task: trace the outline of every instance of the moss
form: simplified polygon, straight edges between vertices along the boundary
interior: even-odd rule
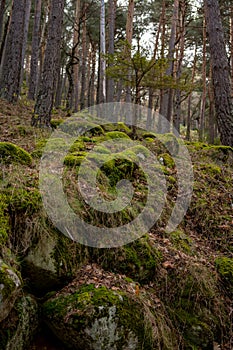
[[[73,166],[79,166],[86,157],[86,153],[84,152],[74,152],[76,153],[68,154],[64,159],[64,165],[72,167]]]
[[[5,163],[19,163],[25,165],[31,165],[32,161],[32,158],[30,154],[26,151],[20,147],[15,145],[15,144],[8,142],[0,142],[0,160]]]
[[[209,164],[198,164],[199,169],[205,173],[209,174],[211,176],[216,176],[221,175],[221,169],[218,165],[211,163],[207,163]]]
[[[157,134],[152,132],[144,132],[142,135],[142,136],[144,139],[148,139],[148,138],[152,140],[157,139]]]
[[[115,249],[107,249],[104,251],[96,249],[90,248],[90,255],[94,261],[101,265],[104,269],[119,273],[122,273],[135,280],[141,283],[146,283],[153,279],[155,275],[156,270],[162,258],[162,254],[154,247],[150,243],[148,237],[144,237],[134,242],[129,244],[128,244],[123,247]]]
[[[50,124],[52,128],[57,128],[60,124],[64,122],[64,120],[62,119],[51,119]]]
[[[174,247],[179,250],[183,251],[188,254],[191,254],[192,252],[193,244],[192,239],[185,234],[182,230],[177,229],[177,230],[170,233],[169,236]]]
[[[118,131],[109,131],[111,132],[107,132],[105,135],[107,140],[108,139],[114,139],[119,138],[130,139],[130,138],[126,133]]]
[[[159,158],[162,158],[163,160],[163,162],[165,166],[171,168],[172,170],[175,166],[175,163],[173,159],[170,155],[171,154],[165,153],[162,154],[161,155],[160,153]]]
[[[77,142],[76,140],[70,148],[69,151],[71,153],[75,152],[84,151],[86,148],[83,141],[79,140],[77,140]]]
[[[227,309],[220,299],[220,295],[217,286],[217,276],[213,274],[213,270],[198,262],[194,263],[189,262],[186,266],[179,264],[179,268],[174,269],[170,271],[166,278],[166,290],[169,291],[165,296],[170,316],[176,326],[182,334],[184,343],[184,348],[212,349],[213,340],[218,340],[220,329],[220,325],[223,321],[227,323]]]
[[[44,303],[43,312],[47,323],[58,337],[67,345],[72,348],[79,349],[97,349],[102,350],[114,347],[119,350],[125,348],[140,349],[143,345],[143,349],[148,350],[153,348],[152,341],[152,332],[151,325],[144,318],[143,309],[143,305],[128,297],[127,294],[121,291],[112,291],[103,286],[96,288],[93,284],[81,286],[79,290],[68,294],[62,294]]]
[[[74,136],[80,136],[85,134],[85,136],[89,137],[93,136],[102,135],[104,134],[104,131],[101,126],[98,125],[89,121],[79,118],[72,118],[72,117],[68,119],[68,121],[60,125],[59,129],[64,132]]]
[[[21,283],[21,279],[18,275],[16,271],[6,264],[0,259],[0,286],[2,287],[0,290],[0,304],[6,299],[10,297],[13,292],[18,288],[20,287]]]
[[[222,278],[230,292],[233,296],[233,258],[221,257],[220,257],[215,260],[215,265],[218,272]]]
[[[0,194],[0,252],[1,250],[1,249],[4,245],[6,243],[8,236],[10,232],[10,219],[8,211],[7,198],[7,196],[1,193]]]
[[[118,131],[123,132],[127,134],[130,134],[131,132],[130,128],[125,124],[122,122],[117,122],[119,123],[106,124],[102,125],[103,129],[108,132],[109,131]]]

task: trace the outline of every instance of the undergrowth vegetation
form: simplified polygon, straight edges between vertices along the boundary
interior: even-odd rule
[[[164,177],[167,190],[163,211],[158,221],[145,236],[120,248],[108,248],[102,249],[87,247],[72,241],[57,231],[44,211],[39,185],[39,172],[40,159],[51,131],[39,130],[30,127],[30,105],[24,108],[20,105],[7,112],[7,106],[0,105],[5,114],[0,130],[2,136],[0,144],[0,256],[3,261],[21,272],[23,276],[25,290],[36,294],[36,288],[42,286],[38,296],[43,296],[46,323],[53,314],[60,320],[72,317],[68,305],[70,297],[72,305],[76,296],[74,308],[80,303],[88,308],[96,302],[101,304],[103,300],[111,306],[118,305],[120,309],[119,322],[131,322],[131,317],[137,319],[141,314],[140,307],[144,307],[143,316],[150,323],[150,329],[135,330],[139,337],[146,337],[146,349],[153,349],[153,338],[160,349],[213,349],[213,343],[219,344],[222,349],[231,349],[233,345],[231,301],[233,290],[233,209],[232,186],[233,151],[230,147],[212,146],[196,142],[187,144],[193,163],[194,183],[192,200],[186,215],[177,229],[169,234],[164,229],[174,206],[178,191],[177,168],[172,156],[166,148],[166,144],[173,144],[173,149],[179,146],[179,142],[170,134],[164,136],[163,142],[159,141],[153,133],[138,130],[137,139],[140,145],[130,147],[120,152],[109,148],[103,143],[122,138],[130,141],[131,129],[122,122],[100,126],[89,122],[89,129],[76,139],[64,158],[63,185],[68,201],[74,212],[87,222],[100,227],[113,227],[129,223],[141,213],[147,200],[148,190],[148,179],[140,167],[140,159],[144,159],[151,151],[157,158],[158,179]],[[82,198],[77,180],[81,164],[87,158],[89,175],[95,171],[95,166],[100,165],[96,178],[96,184],[100,197],[106,201],[114,201],[119,194],[117,186],[120,180],[127,179],[133,184],[134,193],[130,204],[119,213],[105,213],[94,209]],[[109,274],[109,280],[113,283],[115,276],[123,276],[124,288],[114,294],[114,290],[108,285],[103,285],[98,289],[98,278],[76,290],[73,295],[63,293],[56,299],[49,299],[50,295],[45,296],[47,292],[59,289],[73,280],[82,266],[88,264],[98,266]],[[51,151],[65,147],[60,139],[56,139],[49,146]],[[117,304],[121,298],[128,301],[125,320],[123,309]],[[60,125],[65,116],[61,114],[51,125],[55,128]],[[134,288],[132,301],[126,289],[133,283]],[[73,323],[73,327],[83,322],[83,318],[77,316],[77,324]],[[10,318],[3,321],[4,328],[12,317],[11,313]],[[157,191],[158,200],[165,195]],[[22,118],[17,117],[22,109]],[[72,122],[68,126],[72,131]]]

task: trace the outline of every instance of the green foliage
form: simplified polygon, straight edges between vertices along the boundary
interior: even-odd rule
[[[6,142],[0,142],[0,161],[6,163],[19,163],[25,165],[31,165],[32,162],[32,158],[30,154],[26,151],[20,147],[13,144],[14,143]]]
[[[10,217],[9,217],[7,201],[6,195],[0,193],[0,252],[1,250],[1,249],[6,242],[9,234],[10,232]]]
[[[215,263],[217,270],[225,283],[230,292],[233,294],[233,258],[221,257],[220,257],[215,260]]]

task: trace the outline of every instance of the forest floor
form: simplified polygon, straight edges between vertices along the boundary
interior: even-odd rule
[[[233,154],[232,149],[220,146],[210,146],[206,144],[195,142],[188,142],[187,147],[190,153],[193,165],[194,175],[194,186],[192,200],[186,215],[176,231],[170,234],[165,232],[163,221],[167,219],[177,195],[177,185],[176,170],[173,164],[169,161],[163,166],[168,186],[168,205],[158,224],[151,229],[147,236],[147,241],[151,249],[157,252],[159,257],[156,269],[156,278],[152,277],[152,273],[144,259],[144,251],[134,258],[128,254],[122,264],[122,255],[117,252],[114,259],[110,252],[106,252],[104,258],[96,251],[89,262],[90,266],[99,265],[111,273],[118,273],[133,279],[140,287],[140,293],[151,293],[151,299],[155,299],[151,290],[156,289],[156,297],[155,303],[164,305],[171,320],[179,325],[179,337],[185,340],[183,346],[176,349],[191,349],[192,342],[198,341],[186,325],[200,324],[200,317],[210,328],[209,320],[203,309],[207,309],[213,319],[218,321],[211,321],[216,331],[207,333],[206,337],[213,333],[211,343],[214,349],[229,350],[233,347],[232,313],[233,273],[233,178],[232,174],[233,164]],[[2,247],[0,242],[1,255],[10,263],[15,264],[6,252],[6,247],[12,249],[13,255],[22,259],[27,254],[34,239],[38,239],[38,231],[26,244],[24,252],[19,241],[22,237],[22,231],[19,227],[24,219],[24,231],[26,220],[28,226],[35,223],[34,218],[39,215],[38,208],[34,209],[29,206],[37,205],[31,194],[38,190],[38,173],[41,151],[41,146],[50,135],[51,131],[32,128],[30,122],[33,109],[29,102],[21,101],[13,106],[0,99],[0,142],[10,142],[26,150],[33,157],[30,165],[20,165],[13,162],[8,163],[3,160],[0,179],[1,191],[7,198],[11,198],[11,203],[6,201],[10,207],[9,216],[14,212],[14,224],[11,217],[11,235]],[[74,180],[73,167],[79,155],[76,150],[67,161],[68,166],[67,191],[70,197],[70,203],[79,208],[72,195],[72,190],[69,186],[69,182]],[[37,338],[31,348],[38,349],[43,345],[44,349],[54,349],[52,344],[35,345],[44,341]],[[52,118],[56,120],[62,120],[66,118],[66,113],[62,110],[54,112]],[[166,154],[164,148],[159,149],[150,139],[150,150],[159,150],[159,156]],[[83,145],[85,153],[93,147],[91,136],[89,141]],[[29,194],[30,200],[17,197],[19,189],[23,193]],[[193,349],[210,349],[208,341],[206,345],[197,344]],[[143,201],[143,194],[138,191],[138,202]],[[149,145],[142,140],[141,134],[138,138],[145,148]],[[88,281],[97,276],[91,276],[90,267]],[[84,217],[89,219],[90,213],[83,213]],[[190,280],[192,285],[191,289],[187,291]],[[189,302],[188,308],[185,302]],[[222,323],[219,327],[220,319]]]

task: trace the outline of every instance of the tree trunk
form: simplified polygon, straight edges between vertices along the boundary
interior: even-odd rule
[[[76,0],[75,22],[74,28],[73,45],[75,49],[74,50],[75,59],[74,72],[74,87],[73,91],[74,97],[73,99],[74,103],[74,112],[78,112],[79,94],[79,79],[78,81],[79,75],[79,59],[78,61],[79,51],[78,53],[80,38],[80,10],[81,6],[80,4],[80,0]]]
[[[113,55],[114,53],[114,39],[115,27],[116,7],[116,1],[114,0],[109,0],[108,3],[108,8],[109,16],[108,14],[109,20],[108,19],[109,29],[109,41],[108,54]],[[113,102],[114,100],[114,85],[115,87],[114,79],[110,78],[108,79],[107,80],[107,102]]]
[[[106,70],[106,61],[104,55],[106,54],[105,39],[105,5],[104,0],[101,0],[100,22],[100,48],[99,55],[100,53],[99,62],[99,71],[98,78],[99,82],[98,87],[98,103],[104,103],[106,100],[106,78],[105,74]]]
[[[38,70],[39,56],[40,34],[41,9],[42,1],[43,0],[35,0],[34,7],[35,11],[34,16],[33,33],[32,38],[32,48],[31,61],[30,68],[29,87],[28,98],[32,100],[34,100],[35,99],[36,89],[38,82]]]
[[[182,65],[184,56],[185,44],[185,29],[186,7],[186,1],[182,0],[180,2],[180,9],[179,28],[179,32],[177,40],[179,41],[179,45],[177,51],[177,60],[176,79],[178,83],[180,79],[182,71]],[[181,105],[182,101],[181,96],[181,91],[178,87],[175,92],[174,110],[173,121],[173,126],[178,133],[180,133],[181,115]]]
[[[230,50],[231,54],[230,56],[231,72],[231,96],[233,99],[233,6],[231,6],[230,13]]]
[[[225,45],[223,28],[220,15],[219,4],[217,0],[205,0],[205,15],[206,19],[210,50],[211,59],[213,71],[212,70],[213,78],[214,94],[217,123],[220,134],[220,138],[223,145],[228,145],[233,147],[233,109],[231,95],[230,74],[228,60]]]
[[[202,142],[203,142],[204,138],[205,120],[206,100],[207,91],[206,86],[206,26],[205,19],[203,19],[203,51],[202,70],[202,95],[200,112],[199,123],[199,141]]]
[[[166,76],[171,77],[173,76],[174,56],[177,28],[177,24],[179,9],[179,0],[174,0],[174,6],[172,20],[171,32],[170,36],[169,45],[169,49],[167,58],[169,62],[168,67],[166,71]],[[173,89],[169,88],[163,92],[163,95],[160,108],[160,114],[164,117],[170,122],[171,122],[172,115],[173,93]],[[158,130],[162,133],[168,132],[171,130],[167,130],[166,126],[165,125],[161,125],[161,130]]]
[[[0,90],[1,96],[10,102],[17,101],[20,91],[20,78],[21,70],[22,52],[24,32],[24,26],[25,6],[26,0],[18,0],[13,2],[11,21],[9,31],[7,35],[4,55],[2,64],[0,84]]]
[[[155,43],[153,55],[153,59],[156,59],[157,52],[158,50],[159,38],[161,31],[162,25],[164,21],[166,5],[165,7],[165,0],[163,0],[162,7],[162,11],[161,13],[157,31],[155,39]],[[150,130],[152,125],[153,104],[154,96],[154,88],[150,86],[149,91],[148,110],[147,118],[147,122],[146,126],[147,130]]]
[[[5,8],[6,0],[1,0],[0,3],[0,42],[2,38],[3,25],[4,21]]]
[[[87,87],[86,80],[87,60],[87,23],[86,12],[86,8],[84,8],[83,26],[82,37],[82,56],[81,75],[81,85],[80,104],[80,108],[81,110],[85,108],[86,106],[86,85]]]
[[[25,6],[25,12],[24,25],[24,29],[23,42],[22,49],[21,66],[20,85],[20,90],[23,83],[24,75],[24,65],[25,57],[27,46],[28,36],[29,24],[31,9],[31,0],[24,0],[26,1]]]
[[[0,50],[0,63],[2,67],[3,51],[4,53],[4,51],[6,40],[7,35],[10,22],[10,15],[8,15],[7,18],[4,28],[3,36],[2,38]]]
[[[212,72],[212,68],[210,65],[209,83],[208,87],[209,105],[209,142],[212,144],[214,144],[215,139],[216,135],[215,133],[216,129],[215,124],[216,124],[215,113],[214,101],[213,84]]]
[[[186,140],[190,141],[191,133],[191,109],[192,95],[192,91],[189,95],[188,99],[188,103],[187,120],[187,127],[186,136]],[[197,54],[197,45],[195,45],[194,56],[193,66],[192,71],[192,77],[191,82],[193,85],[194,81],[196,72]]]
[[[92,55],[91,62],[91,73],[89,85],[88,94],[88,107],[93,106],[94,104],[95,98],[94,100],[95,92],[95,82],[96,58],[96,45],[95,43],[91,43],[92,47],[91,51]]]
[[[58,70],[62,29],[62,25],[64,5],[64,0],[52,0],[50,10],[48,28],[48,35],[43,67],[41,79],[38,94],[35,105],[34,114],[32,118],[32,125],[37,126],[50,126],[51,114],[52,109],[53,105],[54,96],[56,85],[56,81],[59,70]]]
[[[128,9],[127,19],[126,26],[126,51],[125,49],[126,58],[130,60],[131,58],[131,49],[133,34],[133,20],[135,3],[134,0],[129,0]],[[126,86],[126,96],[125,101],[129,103],[132,101],[131,90],[130,86]],[[128,75],[129,76],[128,80],[130,80],[130,77],[131,73],[129,70]]]

